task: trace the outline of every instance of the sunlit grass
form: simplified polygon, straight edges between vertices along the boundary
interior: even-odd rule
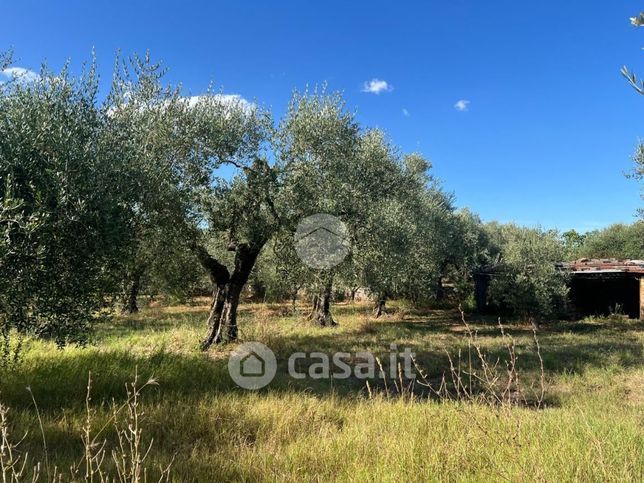
[[[149,389],[143,397],[145,437],[155,439],[148,465],[153,469],[174,459],[173,474],[176,481],[255,480],[309,480],[395,481],[402,480],[639,481],[644,467],[643,324],[637,321],[593,320],[580,323],[558,323],[543,327],[539,334],[547,384],[546,410],[495,408],[455,402],[442,403],[430,400],[368,399],[363,381],[295,381],[286,375],[286,360],[292,351],[350,352],[371,351],[380,356],[388,352],[390,343],[412,348],[430,377],[439,377],[447,368],[446,350],[453,354],[468,346],[456,311],[434,311],[423,314],[397,306],[390,317],[370,319],[370,307],[358,304],[334,306],[339,327],[317,328],[305,322],[305,306],[292,315],[288,305],[247,304],[240,309],[240,338],[264,342],[276,352],[280,371],[271,385],[257,393],[240,390],[229,378],[226,365],[230,347],[216,348],[205,354],[198,350],[199,338],[203,335],[208,306],[155,307],[99,327],[89,347],[58,350],[53,344],[29,341],[22,365],[1,374],[0,399],[12,408],[11,417],[17,433],[29,432],[21,448],[36,459],[42,458],[42,443],[27,385],[31,387],[42,412],[50,459],[63,468],[82,454],[80,434],[88,373],[92,373],[97,426],[109,418],[109,402],[125,399],[124,383],[131,379],[136,369],[143,378],[154,375],[161,385]],[[519,363],[528,382],[538,377],[538,360],[535,356],[531,328],[515,323],[507,328],[516,340]],[[493,322],[473,323],[481,345],[488,353],[501,355],[505,347]]]

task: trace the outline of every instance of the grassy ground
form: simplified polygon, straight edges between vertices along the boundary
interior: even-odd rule
[[[384,356],[392,343],[413,349],[430,380],[439,379],[449,365],[445,350],[454,355],[467,348],[467,339],[455,311],[433,311],[422,314],[400,308],[391,316],[372,321],[367,306],[338,305],[334,308],[339,327],[322,329],[310,326],[301,318],[290,315],[286,306],[248,305],[241,307],[241,338],[262,341],[276,352],[279,366],[277,378],[266,388],[254,393],[237,388],[227,373],[227,356],[232,348],[217,348],[204,355],[197,348],[207,309],[203,305],[147,309],[137,316],[121,318],[98,328],[93,346],[60,350],[47,343],[30,341],[22,365],[0,373],[0,401],[11,407],[9,417],[14,435],[28,434],[20,447],[33,460],[44,460],[42,438],[30,394],[24,387],[30,386],[42,415],[50,465],[64,468],[83,457],[81,436],[88,372],[92,374],[93,425],[100,428],[111,417],[110,405],[125,400],[124,383],[131,380],[136,370],[144,380],[153,375],[160,385],[146,389],[143,397],[143,440],[155,440],[146,464],[152,479],[158,466],[171,463],[174,481],[342,480],[361,481],[641,481],[644,477],[644,322],[593,319],[578,323],[562,322],[542,328],[539,333],[546,383],[546,409],[492,407],[464,402],[443,402],[421,397],[415,400],[378,396],[369,399],[363,380],[293,380],[286,373],[286,360],[292,351],[352,352],[367,351]],[[508,329],[516,341],[517,360],[527,386],[539,381],[540,372],[530,328],[519,324]],[[471,321],[478,330],[480,346],[493,357],[505,354],[504,342],[493,322]],[[103,433],[112,445],[114,430]]]

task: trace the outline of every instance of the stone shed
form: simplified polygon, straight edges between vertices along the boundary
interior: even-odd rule
[[[644,260],[590,259],[580,259],[576,261],[558,264],[557,268],[570,273],[569,286],[570,290],[569,294],[575,317],[581,317],[591,315],[608,315],[612,313],[622,313],[632,318],[644,320]],[[487,267],[475,273],[475,296],[478,313],[497,313],[498,307],[491,306],[487,298],[488,287],[491,280],[502,272],[498,267]]]
[[[577,315],[606,315],[613,311],[621,312],[632,318],[639,318],[644,320],[644,260],[588,259],[581,259],[573,262],[561,264],[561,268],[571,273],[570,283],[570,298]]]

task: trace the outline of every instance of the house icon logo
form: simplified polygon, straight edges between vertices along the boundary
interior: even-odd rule
[[[308,266],[315,269],[330,269],[342,262],[348,254],[350,245],[347,227],[339,218],[329,214],[318,213],[304,218],[299,222],[294,236],[296,252],[301,260]]]
[[[229,359],[228,364],[229,373],[234,382],[242,388],[254,390],[264,387],[271,382],[276,373],[277,365],[274,353],[264,344],[257,342],[249,342],[242,344],[236,348]]]
[[[245,377],[259,377],[264,375],[265,371],[265,361],[253,352],[246,355],[241,361],[241,374]]]

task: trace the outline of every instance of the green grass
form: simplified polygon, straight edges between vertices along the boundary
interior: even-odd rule
[[[369,319],[369,307],[344,305],[334,307],[340,327],[319,329],[290,314],[284,305],[242,305],[239,324],[242,339],[263,341],[277,353],[279,370],[275,381],[257,393],[241,390],[228,378],[227,360],[231,347],[217,348],[205,354],[197,349],[208,307],[198,306],[147,309],[137,316],[120,318],[97,329],[92,346],[59,350],[52,344],[32,340],[27,344],[23,364],[1,373],[0,401],[11,407],[10,417],[14,435],[28,434],[19,448],[35,460],[43,459],[42,440],[31,397],[24,387],[31,386],[42,415],[51,464],[63,469],[82,457],[81,433],[88,373],[92,373],[96,428],[109,419],[111,401],[125,401],[125,385],[137,370],[143,379],[154,375],[160,386],[147,389],[142,400],[144,439],[155,441],[146,465],[153,476],[157,467],[172,462],[172,476],[175,481],[335,481],[642,481],[644,474],[644,323],[635,321],[599,320],[550,324],[539,331],[546,378],[546,409],[498,408],[463,402],[443,402],[421,397],[412,400],[379,396],[369,399],[362,380],[292,380],[286,373],[286,360],[292,351],[350,352],[371,351],[384,356],[392,343],[412,348],[429,378],[439,378],[448,367],[447,355],[467,350],[467,341],[456,313],[448,310],[418,313],[400,308],[392,316],[377,320]],[[527,385],[538,381],[540,373],[530,328],[516,323],[507,328],[515,339],[522,374]],[[497,328],[488,321],[473,321],[483,350],[492,355],[502,357],[506,348]],[[112,443],[114,430],[105,434]]]

